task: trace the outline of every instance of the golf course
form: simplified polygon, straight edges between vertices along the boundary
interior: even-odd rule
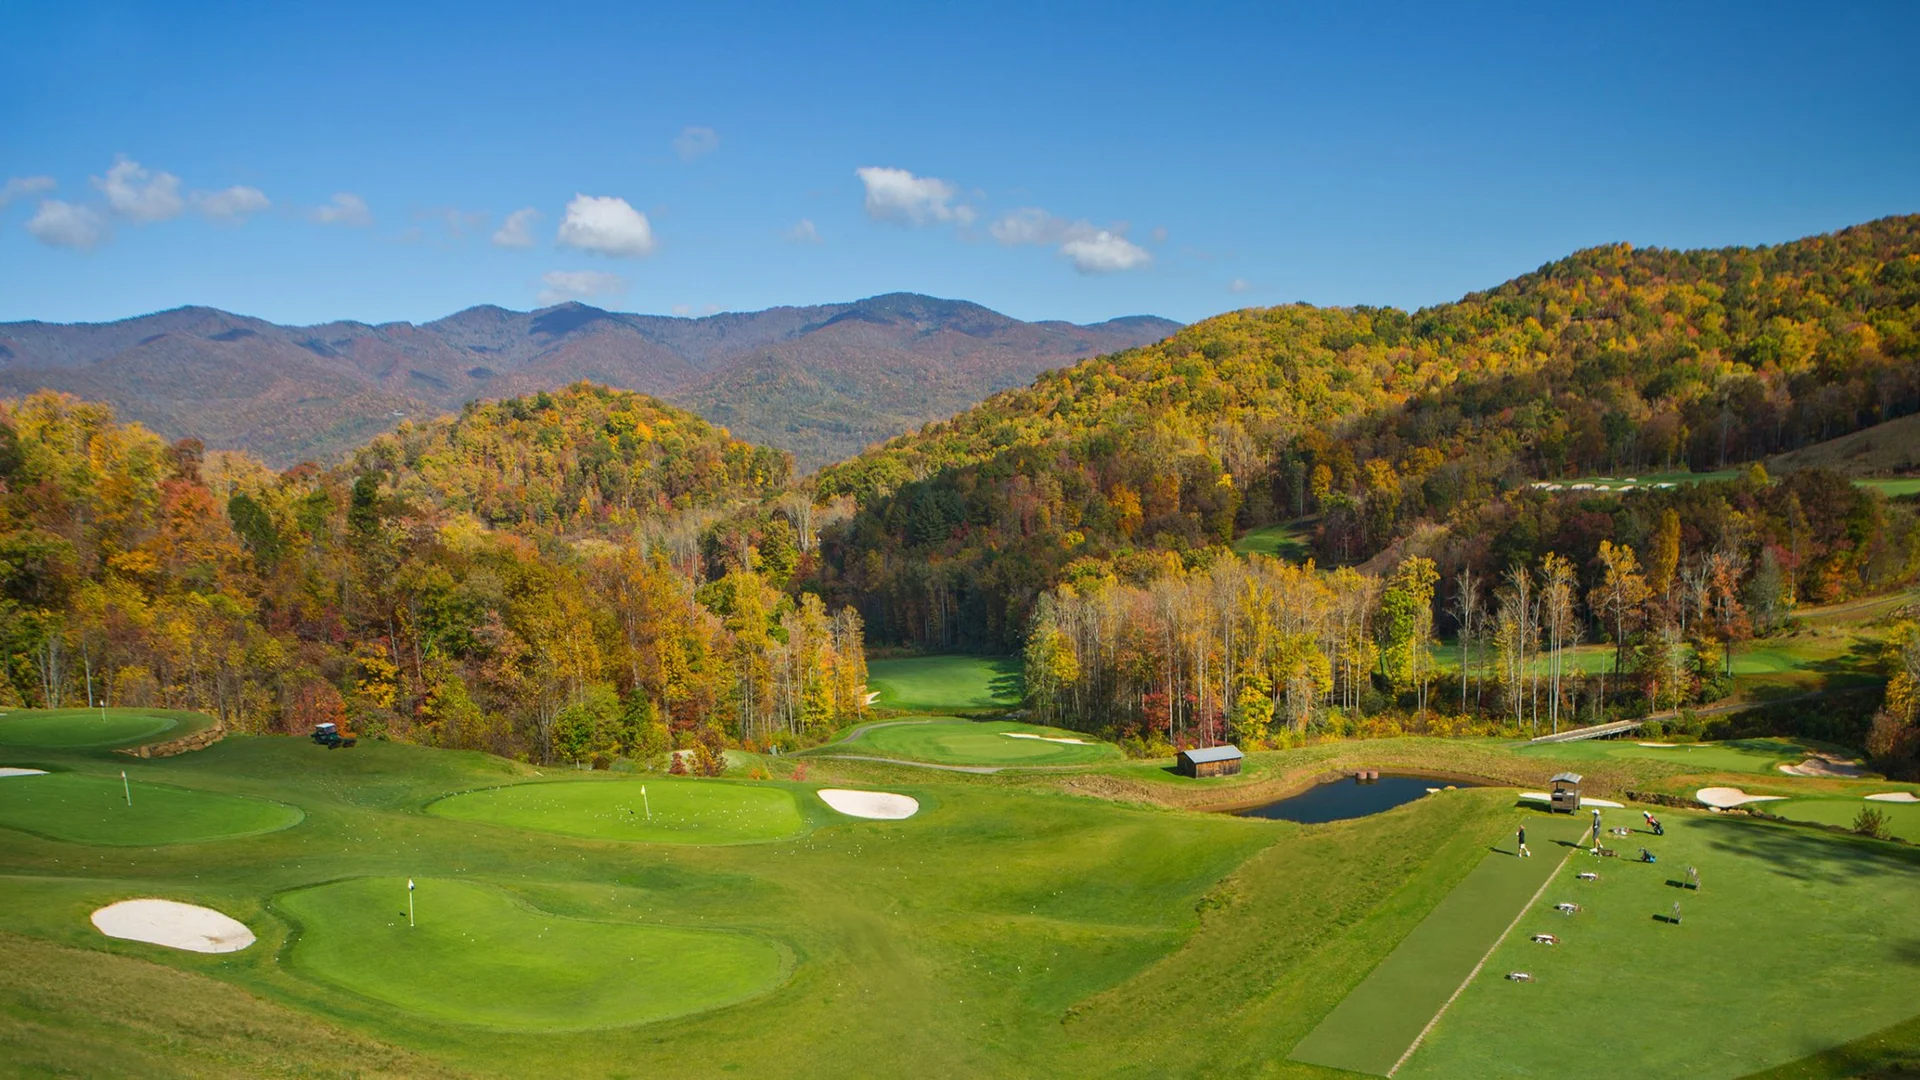
[[[376,740],[333,752],[300,738],[231,735],[203,750],[150,760],[112,752],[207,721],[14,711],[0,725],[0,942],[12,959],[0,981],[0,1075],[399,1076],[657,1075],[1260,1076],[1843,1076],[1916,1060],[1920,1011],[1910,996],[1916,946],[1900,921],[1920,890],[1920,848],[1845,832],[1863,806],[1883,810],[1889,836],[1920,834],[1910,784],[1781,773],[1778,769],[1835,748],[1783,738],[1646,745],[1632,738],[1550,745],[1481,738],[1348,740],[1251,754],[1240,776],[1193,780],[1088,735],[1017,720],[1017,664],[972,656],[874,661],[881,715],[804,752],[754,757],[757,779],[557,768]],[[1432,793],[1380,813],[1310,826],[1211,811],[1284,797],[1364,767],[1432,776]],[[217,946],[145,931],[108,937],[89,918],[146,897],[249,934]],[[1589,853],[1588,815],[1555,815],[1517,798],[1568,768],[1588,776],[1586,793],[1628,803],[1603,813],[1613,857]],[[1762,817],[1707,810],[1692,793],[1713,786],[1775,796]]]

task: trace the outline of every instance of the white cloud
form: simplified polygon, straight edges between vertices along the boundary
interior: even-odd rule
[[[102,215],[90,208],[57,200],[45,200],[26,225],[27,231],[46,245],[86,251],[111,238],[111,232],[108,223]]]
[[[916,176],[907,170],[887,167],[862,167],[855,171],[865,187],[865,211],[875,220],[915,226],[952,221],[962,225],[970,224],[977,214],[969,205],[951,205],[958,191],[952,183],[936,178]]]
[[[53,178],[44,176],[10,178],[4,185],[0,185],[0,208],[4,208],[15,200],[54,189],[57,185]]]
[[[498,248],[525,249],[533,247],[536,243],[532,231],[533,226],[542,216],[538,210],[530,207],[512,212],[506,217],[501,226],[492,236],[491,243]]]
[[[1227,285],[1227,291],[1234,294],[1242,294],[1252,290],[1252,284],[1243,278],[1235,278]]]
[[[795,243],[819,244],[823,241],[812,220],[803,218],[785,232],[786,240]]]
[[[566,216],[558,230],[557,243],[583,251],[611,256],[647,256],[654,250],[655,243],[647,217],[620,197],[576,195],[566,208]]]
[[[1096,236],[1101,230],[1083,220],[1071,222],[1055,216],[1040,208],[1028,207],[1009,212],[989,225],[988,232],[998,242],[1006,246],[1027,245],[1053,245]]]
[[[365,199],[355,194],[343,192],[334,195],[329,203],[312,208],[308,215],[311,220],[320,224],[335,224],[356,227],[370,226],[374,220]]]
[[[1163,244],[1167,241],[1169,234],[1168,229],[1164,226],[1158,226],[1153,229],[1150,234],[1151,241],[1157,245]]]
[[[720,137],[713,129],[699,126],[688,126],[673,141],[673,147],[682,162],[691,162],[701,157],[716,152],[720,144]]]
[[[541,276],[544,287],[538,294],[539,303],[549,305],[595,297],[624,294],[629,286],[627,280],[618,274],[594,270],[566,271],[554,270]]]
[[[1028,207],[1009,212],[989,225],[988,233],[1002,245],[1058,246],[1059,253],[1069,258],[1080,273],[1101,273],[1128,270],[1147,265],[1153,260],[1151,254],[1124,237],[1124,226],[1101,229],[1084,220],[1072,221],[1057,217],[1040,208]]]
[[[692,309],[690,305],[684,304],[674,304],[671,309],[672,314],[677,317],[687,317],[691,315]]]
[[[1152,255],[1116,232],[1101,230],[1089,236],[1070,239],[1061,245],[1060,253],[1069,258],[1080,273],[1086,274],[1125,271],[1151,264]]]
[[[212,192],[197,191],[192,194],[191,201],[195,209],[208,220],[223,222],[240,223],[252,214],[267,209],[271,204],[266,195],[255,187],[237,185],[224,190]]]
[[[104,177],[91,178],[92,185],[105,194],[110,208],[116,213],[138,222],[155,222],[169,219],[180,214],[185,205],[178,191],[180,178],[166,172],[152,173],[138,163],[120,155]]]

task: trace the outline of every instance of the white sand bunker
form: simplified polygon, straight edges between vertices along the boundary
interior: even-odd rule
[[[842,789],[821,789],[816,793],[828,806],[843,814],[867,819],[896,820],[908,818],[917,813],[919,806],[917,800],[907,796],[891,793]]]
[[[92,923],[106,936],[155,944],[203,953],[224,953],[238,951],[254,943],[256,936],[243,924],[213,909],[168,900],[144,898],[122,901],[97,910],[91,916]]]
[[[0,778],[36,775],[46,775],[46,770],[28,768],[0,767]]]
[[[1006,737],[1024,739],[1030,739],[1058,743],[1078,745],[1092,745],[1086,740],[1070,737],[1048,737],[1030,733],[1008,732],[1001,732]]]
[[[867,693],[864,701],[868,706],[873,704],[880,698],[880,692],[875,691]]]
[[[1708,806],[1722,809],[1738,807],[1750,803],[1783,800],[1784,796],[1755,795],[1746,793],[1742,789],[1733,787],[1709,787],[1698,790],[1695,796],[1696,800]]]
[[[1867,771],[1859,761],[1830,755],[1815,755],[1797,764],[1784,764],[1777,766],[1780,772],[1792,775],[1810,777],[1843,778],[1857,778],[1865,775]]]
[[[1899,791],[1897,792],[1878,793],[1866,795],[1865,799],[1871,801],[1894,803],[1920,803],[1920,797],[1909,791]]]

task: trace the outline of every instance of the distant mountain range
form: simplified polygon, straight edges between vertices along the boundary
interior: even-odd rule
[[[205,307],[186,307],[103,324],[0,323],[0,394],[19,394],[46,387],[113,404],[120,414],[170,437],[198,437],[211,447],[249,450],[275,466],[334,458],[404,418],[423,419],[457,409],[468,401],[553,389],[582,379],[653,394],[692,409],[743,439],[789,450],[802,471],[851,455],[868,445],[969,407],[998,391],[1026,384],[1037,374],[1084,358],[1159,341],[1180,328],[1178,322],[1136,315],[1086,326],[1060,322],[1022,322],[975,304],[911,294],[889,294],[855,302],[687,318],[614,313],[574,302],[526,313],[481,305],[426,324],[337,322],[295,328]]]

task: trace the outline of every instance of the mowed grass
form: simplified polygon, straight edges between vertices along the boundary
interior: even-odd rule
[[[1633,760],[1656,761],[1678,765],[1696,773],[1730,772],[1778,775],[1777,765],[1802,761],[1817,750],[1832,749],[1791,739],[1762,738],[1652,746],[1642,746],[1630,736],[1620,739],[1597,739],[1558,744],[1518,745],[1513,750],[1523,756],[1564,761],[1599,760]]]
[[[1663,811],[1664,838],[1637,834],[1614,845],[1625,854],[1644,844],[1660,857],[1656,864],[1575,855],[1399,1073],[1400,1080],[1492,1076],[1590,1077],[1685,1076],[1703,1080],[1744,1076],[1880,1030],[1915,1015],[1911,991],[1916,939],[1897,921],[1920,892],[1920,851],[1899,845],[1703,813]],[[1690,864],[1698,868],[1703,886],[1698,892],[1676,886]],[[1583,911],[1569,917],[1552,909],[1562,899],[1580,903]],[[1534,933],[1555,933],[1562,943],[1544,947],[1529,940]],[[1508,982],[1508,971],[1530,971],[1532,983]],[[1573,875],[1588,869],[1602,875],[1598,882],[1578,882]],[[1681,923],[1667,923],[1676,900],[1681,904]]]
[[[832,751],[950,765],[1002,767],[1076,765],[1121,759],[1119,748],[1078,732],[1009,721],[972,721],[956,718],[933,718],[924,720],[877,723],[859,730],[852,737],[832,745]]]
[[[1312,557],[1311,538],[1312,522],[1288,522],[1256,528],[1242,535],[1233,545],[1233,550],[1240,555],[1257,554],[1299,562]]]
[[[1515,841],[1487,855],[1380,964],[1291,1053],[1293,1060],[1357,1072],[1386,1075],[1561,863],[1570,848],[1556,841],[1577,841],[1584,823],[1539,814],[1528,817],[1530,858],[1518,857]]]
[[[197,713],[175,711],[115,708],[103,710],[96,709],[14,710],[0,716],[0,746],[71,749],[126,747],[185,735],[211,724],[211,718]]]
[[[868,690],[878,695],[873,705],[880,708],[907,711],[992,710],[1016,707],[1024,697],[1022,664],[1018,658],[946,655],[869,661],[868,668]]]
[[[289,954],[294,968],[344,989],[424,1017],[514,1031],[559,1031],[625,1026],[718,1007],[769,991],[785,978],[788,966],[784,952],[771,941],[743,933],[568,918],[532,908],[487,885],[437,878],[416,880],[414,926],[408,923],[405,878],[357,878],[290,892],[275,903],[301,927]]]
[[[722,844],[768,841],[798,835],[807,823],[793,792],[783,787],[711,780],[652,778],[525,783],[457,794],[430,804],[429,813],[450,819],[596,839],[651,843]]]
[[[1757,805],[1755,809],[1790,820],[1818,823],[1852,829],[1861,810],[1869,808],[1879,811],[1882,816],[1886,833],[1892,837],[1920,844],[1920,803],[1868,801],[1858,795],[1829,797],[1797,798]],[[1882,787],[1871,790],[1897,790]]]
[[[44,775],[0,778],[0,826],[73,843],[112,846],[142,846],[186,843],[249,836],[286,829],[300,822],[303,815],[297,808],[273,801],[139,781],[123,785],[121,778],[58,772]]]

